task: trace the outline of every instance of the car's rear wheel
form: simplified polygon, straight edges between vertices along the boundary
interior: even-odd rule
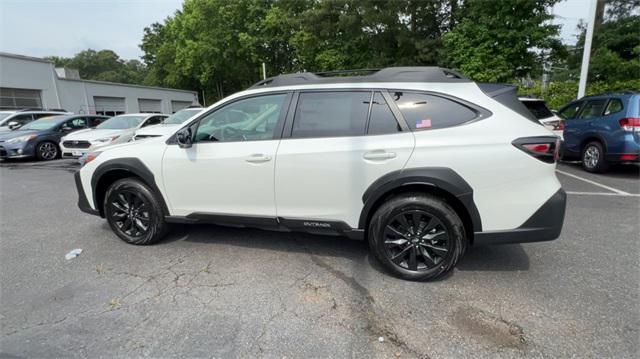
[[[151,244],[161,239],[166,234],[168,226],[164,220],[164,212],[161,205],[153,191],[145,184],[136,178],[126,178],[114,182],[107,191],[104,202],[104,210],[105,216],[112,230],[123,240],[128,243],[139,245]]]
[[[46,161],[55,159],[59,156],[59,152],[58,147],[55,143],[49,141],[45,141],[40,143],[36,147],[36,156],[38,160]]]
[[[421,281],[435,279],[444,275],[451,271],[465,252],[467,241],[462,221],[454,210],[444,201],[438,198],[424,194],[412,193],[392,198],[380,206],[373,216],[369,228],[368,236],[371,251],[382,264],[395,275],[405,279]]]
[[[587,144],[583,149],[581,158],[583,167],[586,171],[591,172],[597,173],[604,172],[608,169],[608,164],[605,158],[605,152],[601,143],[596,141],[594,141]]]

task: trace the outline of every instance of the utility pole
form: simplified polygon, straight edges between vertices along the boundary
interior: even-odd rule
[[[582,62],[579,83],[578,95],[577,98],[581,98],[585,96],[590,57],[592,41],[594,29],[596,13],[596,4],[597,0],[591,0],[590,8],[589,13],[589,18],[587,26],[587,30],[585,39]]]
[[[267,76],[266,75],[266,65],[264,61],[262,64],[263,80],[265,80]]]

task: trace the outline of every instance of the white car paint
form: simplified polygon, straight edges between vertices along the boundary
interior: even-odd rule
[[[546,102],[540,99],[528,97],[522,97],[518,99],[525,104],[526,107],[528,103],[537,103],[543,106],[548,110],[548,114],[538,114],[534,113],[539,122],[548,129],[561,139],[563,139],[563,129],[556,129],[558,124],[563,124],[564,120],[552,111],[548,109]]]
[[[95,209],[91,184],[92,174],[99,165],[113,159],[135,156],[154,174],[155,183],[167,203],[169,215],[185,215],[195,212],[220,213],[230,215],[284,216],[289,217],[342,221],[355,228],[363,207],[362,196],[368,185],[383,175],[396,170],[424,167],[448,167],[457,172],[473,188],[473,198],[480,213],[483,231],[514,229],[523,224],[552,195],[561,188],[555,174],[555,164],[542,162],[511,145],[514,138],[552,135],[549,130],[530,121],[487,95],[474,82],[431,83],[373,82],[302,85],[252,89],[234,94],[212,105],[208,110],[219,108],[241,96],[293,90],[344,89],[395,89],[429,91],[452,96],[480,105],[492,113],[489,117],[468,124],[446,128],[414,132],[407,131],[388,135],[255,141],[195,143],[191,148],[183,149],[174,144],[167,144],[165,137],[104,148],[98,157],[80,169],[80,180],[90,206]],[[261,157],[261,161],[251,162],[252,157]]]
[[[112,145],[129,142],[132,138],[136,130],[146,126],[149,120],[158,116],[166,117],[166,115],[151,113],[141,113],[137,114],[130,114],[115,116],[105,122],[115,118],[125,117],[142,117],[143,119],[137,126],[125,129],[109,129],[93,128],[74,132],[62,138],[60,142],[60,146],[63,157],[72,157],[76,158],[81,157],[91,152],[97,151]],[[85,148],[68,147],[64,144],[68,141],[88,141],[91,147]]]
[[[151,137],[159,137],[173,134],[176,129],[180,127],[182,123],[188,122],[202,112],[203,108],[187,108],[177,112],[170,116],[161,124],[144,127],[136,130],[133,136],[133,140],[147,139]],[[181,123],[166,123],[175,119],[183,122]],[[188,117],[184,117],[184,115],[188,115]]]

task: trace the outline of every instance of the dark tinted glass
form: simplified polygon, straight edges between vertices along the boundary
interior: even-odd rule
[[[623,109],[623,105],[620,99],[611,99],[604,113],[605,117],[606,116],[619,112]]]
[[[387,134],[402,131],[395,117],[389,107],[382,94],[377,92],[375,93],[373,102],[371,108],[370,120],[367,134]]]
[[[301,93],[297,105],[292,132],[292,137],[300,138],[311,137],[324,137],[347,136],[364,135],[370,99],[372,92],[319,92],[315,93]]]
[[[598,117],[602,115],[605,105],[607,101],[606,99],[598,99],[594,100],[588,101],[581,112],[579,116],[580,119],[588,119]]]
[[[522,102],[533,115],[538,119],[543,119],[548,118],[553,116],[553,113],[549,110],[544,101],[534,101],[526,100]]]
[[[423,130],[444,128],[458,125],[470,121],[477,117],[476,112],[469,108],[452,100],[436,96],[409,92],[393,92],[392,96],[411,129],[416,130]]]
[[[563,119],[570,119],[575,117],[580,108],[582,104],[582,101],[581,101],[569,105],[560,111],[559,114]]]

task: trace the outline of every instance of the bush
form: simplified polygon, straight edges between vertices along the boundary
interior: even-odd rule
[[[578,82],[574,81],[568,81],[564,82],[551,82],[543,93],[539,82],[536,82],[534,87],[527,88],[523,86],[519,86],[519,95],[531,95],[545,100],[550,108],[556,110],[577,98],[578,86]],[[609,92],[627,90],[632,90],[640,92],[640,79],[634,79],[625,81],[618,81],[610,83],[604,82],[594,82],[587,84],[586,95],[594,95]]]

